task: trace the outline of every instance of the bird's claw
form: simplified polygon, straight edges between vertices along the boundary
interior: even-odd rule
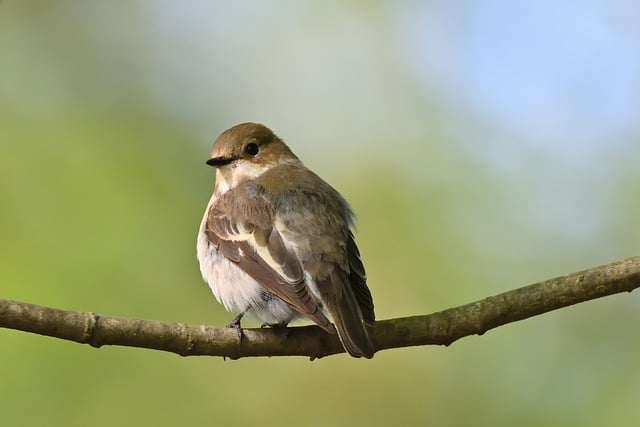
[[[235,329],[239,340],[242,341],[242,336],[243,334],[241,324],[241,320],[244,313],[242,313],[236,317],[225,327]]]

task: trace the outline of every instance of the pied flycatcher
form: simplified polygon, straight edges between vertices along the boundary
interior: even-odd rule
[[[226,308],[240,313],[229,326],[240,328],[240,319],[247,314],[270,326],[285,326],[295,318],[306,317],[329,333],[337,333],[346,351],[352,356],[371,358],[375,351],[365,324],[375,321],[373,300],[366,283],[365,270],[351,230],[354,220],[350,206],[338,192],[303,164],[283,141],[264,125],[244,122],[227,130],[216,139],[208,164],[217,168],[214,191],[205,211],[198,234],[197,251],[202,275],[216,297]]]

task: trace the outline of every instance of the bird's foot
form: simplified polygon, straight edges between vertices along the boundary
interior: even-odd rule
[[[239,340],[242,341],[242,336],[243,334],[241,324],[241,320],[244,314],[244,313],[245,312],[241,313],[232,320],[226,327],[229,328],[235,329]]]

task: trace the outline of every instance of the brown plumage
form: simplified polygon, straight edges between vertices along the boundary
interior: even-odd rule
[[[353,215],[349,205],[336,190],[303,165],[285,144],[267,128],[259,124],[245,123],[224,132],[215,143],[209,164],[217,167],[215,189],[202,222],[198,240],[198,255],[203,276],[217,297],[227,308],[250,314],[266,323],[283,325],[300,316],[305,316],[330,333],[337,331],[346,350],[354,357],[373,357],[374,349],[365,325],[375,321],[373,301],[366,283],[365,270],[351,231]],[[327,314],[332,318],[336,328],[330,323]]]

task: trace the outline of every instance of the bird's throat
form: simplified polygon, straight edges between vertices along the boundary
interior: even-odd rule
[[[239,161],[232,164],[219,167],[216,172],[216,180],[215,184],[214,195],[219,196],[234,188],[240,184],[249,180],[258,178],[270,168],[264,165],[259,165],[252,163]]]

